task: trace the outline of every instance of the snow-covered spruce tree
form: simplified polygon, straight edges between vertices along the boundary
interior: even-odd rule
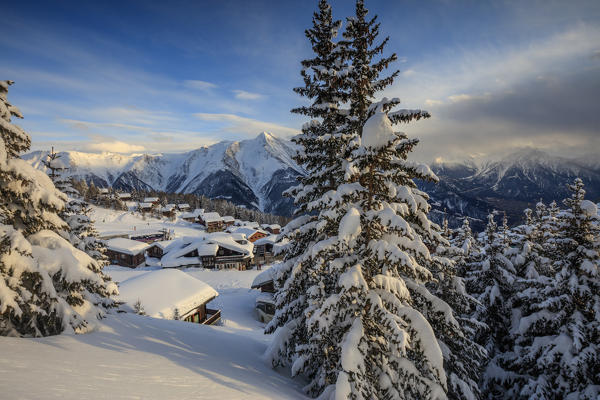
[[[576,179],[573,185],[568,185],[573,195],[564,201],[567,209],[556,214],[557,229],[554,237],[549,240],[551,248],[556,252],[550,277],[539,284],[533,284],[517,296],[523,303],[522,314],[515,329],[516,335],[514,350],[505,357],[506,368],[515,374],[506,386],[510,388],[513,398],[560,399],[596,399],[600,394],[600,254],[599,241],[600,233],[596,204],[584,199],[585,193],[581,179]]]
[[[326,259],[331,259],[332,255],[318,254],[312,251],[316,244],[327,240],[338,232],[334,216],[327,216],[328,204],[324,194],[334,189],[343,179],[352,133],[347,130],[347,114],[340,107],[347,99],[347,85],[345,81],[347,74],[346,62],[335,40],[341,23],[333,19],[330,4],[325,0],[321,0],[313,17],[313,26],[305,32],[314,52],[314,58],[303,61],[301,74],[305,85],[293,90],[312,101],[311,105],[297,108],[291,111],[313,118],[302,127],[302,134],[293,140],[301,147],[295,159],[308,173],[300,179],[300,184],[288,192],[295,200],[297,218],[286,225],[281,236],[286,245],[282,247],[285,262],[276,281],[276,314],[266,328],[267,333],[276,332],[273,346],[264,355],[275,365],[290,365],[300,356],[299,352],[308,353],[308,337],[306,319],[306,310],[310,305],[307,299],[308,289],[313,288],[312,297],[319,297],[315,284],[317,271]],[[320,363],[319,355],[315,356],[305,362],[302,372],[310,377]]]
[[[52,149],[44,163],[49,171],[49,175],[58,190],[67,195],[67,201],[64,208],[58,215],[67,223],[68,228],[59,232],[63,238],[67,239],[73,246],[89,255],[96,262],[88,263],[87,267],[101,278],[102,283],[89,281],[85,283],[84,297],[95,305],[101,305],[106,308],[116,307],[117,303],[112,297],[118,294],[117,288],[108,275],[103,273],[103,268],[109,263],[106,254],[106,246],[98,237],[98,233],[90,216],[92,211],[90,206],[73,186],[70,178],[66,172],[69,168]]]
[[[3,288],[0,300],[0,323],[2,334],[13,334],[31,336],[54,335],[64,330],[80,331],[86,326],[86,322],[78,311],[99,311],[93,305],[87,304],[83,297],[86,285],[92,283],[102,284],[102,280],[85,266],[95,261],[62,238],[56,233],[68,228],[58,215],[64,207],[65,196],[55,188],[48,176],[18,157],[20,153],[29,149],[30,138],[23,130],[11,122],[11,117],[23,118],[18,109],[9,104],[6,97],[11,81],[0,81],[0,217],[0,222],[3,226],[1,262],[2,280],[0,284]]]
[[[372,107],[372,116],[362,129],[361,145],[352,154],[352,175],[346,184],[340,185],[335,193],[330,193],[332,213],[342,214],[337,237],[322,245],[341,255],[328,264],[327,275],[335,278],[335,288],[308,319],[311,339],[326,349],[322,367],[311,383],[322,388],[328,398],[368,399],[373,398],[446,398],[446,390],[455,398],[477,396],[478,360],[473,344],[466,338],[450,306],[430,291],[426,285],[434,280],[432,270],[448,272],[452,264],[448,259],[431,255],[426,243],[445,243],[436,226],[428,220],[428,196],[416,188],[414,179],[433,180],[437,179],[428,167],[408,161],[406,157],[418,141],[395,132],[385,110],[389,105],[386,99]],[[401,112],[419,119],[423,112],[406,110]]]
[[[481,247],[477,239],[473,234],[470,225],[468,217],[464,217],[462,226],[454,230],[450,243],[453,249],[457,249],[450,255],[456,266],[457,275],[462,277],[466,276],[470,264],[476,261],[480,254]]]
[[[508,233],[503,231],[507,230],[505,222],[499,232],[493,214],[488,214],[488,222],[484,234],[484,241],[482,251],[483,257],[481,261],[472,263],[466,279],[468,292],[476,298],[479,304],[474,314],[475,318],[488,328],[477,333],[476,341],[486,349],[491,360],[484,375],[484,385],[485,397],[493,398],[502,394],[502,389],[494,386],[495,378],[502,372],[493,359],[496,355],[505,351],[510,347],[509,331],[511,320],[511,303],[516,275],[515,268],[509,259],[504,254],[507,248],[505,244]]]

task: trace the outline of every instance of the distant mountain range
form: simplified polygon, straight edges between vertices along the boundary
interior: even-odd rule
[[[222,142],[185,153],[174,154],[132,155],[86,153],[73,151],[61,153],[62,160],[71,165],[71,175],[100,187],[113,187],[122,191],[141,190],[155,190],[203,195],[212,198],[225,198],[239,205],[279,215],[289,216],[293,211],[293,201],[280,195],[284,190],[296,184],[297,178],[305,172],[291,159],[296,150],[294,143],[262,132],[254,139]],[[586,185],[587,198],[596,202],[600,201],[600,163],[597,159],[575,160],[552,156],[539,150],[524,149],[500,160],[477,163],[471,161],[448,163],[435,163],[430,166],[440,179],[438,184],[417,182],[431,197],[434,220],[439,222],[445,214],[454,226],[460,224],[464,216],[472,217],[474,225],[481,229],[488,213],[493,210],[506,211],[511,223],[520,222],[524,208],[530,207],[541,199],[547,203],[553,200],[559,201],[569,195],[565,184],[572,182],[575,177],[580,177]],[[47,152],[36,151],[22,157],[41,169]]]
[[[224,198],[236,204],[274,214],[288,216],[293,212],[293,203],[291,199],[282,197],[281,192],[295,184],[298,176],[304,173],[291,158],[296,151],[293,143],[264,132],[253,139],[238,141],[225,141],[185,153],[171,154],[153,154],[124,155],[112,153],[87,153],[74,151],[60,152],[61,160],[71,167],[70,174],[79,179],[84,179],[89,183],[93,182],[97,187],[112,187],[121,191],[144,190],[149,191],[153,190],[180,193],[189,193],[206,196],[210,198]],[[47,152],[37,151],[22,156],[37,168],[44,169],[42,162],[47,156]]]
[[[481,229],[489,212],[494,210],[505,211],[512,225],[522,221],[524,208],[532,207],[540,200],[548,203],[554,200],[559,202],[570,195],[567,185],[577,177],[581,178],[586,186],[587,198],[596,202],[600,201],[600,165],[597,160],[575,160],[552,156],[542,151],[533,149],[522,149],[498,161],[491,161],[476,163],[469,161],[458,163],[435,163],[430,166],[440,180],[439,184],[422,183],[422,188],[430,194],[435,212],[441,215],[445,209],[451,223],[456,226],[465,215],[474,218],[477,226]]]

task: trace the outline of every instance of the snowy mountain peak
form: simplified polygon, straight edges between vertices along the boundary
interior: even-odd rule
[[[123,190],[155,190],[180,193],[192,193],[213,198],[223,198],[244,206],[281,215],[290,215],[294,204],[288,199],[282,199],[281,192],[296,183],[298,176],[302,174],[302,169],[298,167],[292,158],[296,152],[294,144],[267,132],[262,132],[254,138],[240,141],[225,141],[184,153],[174,154],[144,154],[126,155],[110,153],[88,153],[73,151],[59,153],[63,162],[71,166],[70,174],[100,187],[112,187]],[[37,168],[46,169],[41,161],[46,159],[47,152],[35,151],[23,157]]]

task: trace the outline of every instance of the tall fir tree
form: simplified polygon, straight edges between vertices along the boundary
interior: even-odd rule
[[[374,56],[382,51],[386,41],[371,48],[379,31],[374,19],[367,21],[363,1],[358,1],[356,18],[349,19],[348,30],[354,29],[343,45],[353,65],[350,70],[351,116],[348,124],[339,127],[340,132],[349,132],[353,141],[342,179],[335,187],[318,188],[325,193],[314,204],[319,204],[317,218],[308,216],[291,223],[289,229],[301,235],[308,232],[306,221],[312,221],[315,231],[323,233],[308,247],[295,240],[290,241],[288,249],[301,248],[302,252],[277,293],[278,310],[268,329],[277,328],[275,337],[266,355],[272,362],[291,365],[293,374],[303,373],[309,380],[306,390],[313,395],[321,395],[325,398],[445,398],[449,386],[445,366],[455,377],[460,376],[469,392],[478,379],[465,374],[443,354],[465,349],[456,337],[465,338],[450,306],[429,291],[425,284],[434,280],[430,267],[434,263],[452,265],[447,259],[432,256],[425,244],[444,241],[427,217],[427,195],[416,188],[413,178],[436,179],[428,167],[407,161],[407,155],[417,142],[393,131],[391,123],[428,117],[428,113],[417,110],[389,112],[397,100],[373,104],[373,94],[392,83],[393,77],[380,80],[379,75],[395,55],[382,62],[372,62]],[[357,68],[361,68],[368,79],[351,79]],[[302,304],[300,316],[288,317],[296,304]],[[448,336],[438,339],[435,332],[445,330]]]
[[[481,329],[477,334],[476,341],[486,349],[490,358],[482,384],[485,398],[496,398],[502,395],[503,389],[497,385],[497,377],[502,374],[502,368],[498,367],[497,356],[510,347],[510,339],[509,335],[514,287],[517,277],[515,267],[505,254],[508,247],[508,229],[505,217],[500,231],[495,221],[493,212],[488,217],[488,222],[484,234],[484,245],[482,249],[483,256],[481,260],[472,264],[467,277],[467,289],[477,300],[479,304],[474,314],[475,319],[481,322],[485,329]]]
[[[87,263],[87,268],[99,277],[102,283],[89,281],[84,284],[86,299],[96,305],[101,305],[106,308],[116,307],[118,303],[112,298],[118,293],[109,276],[103,272],[103,268],[109,263],[106,254],[106,245],[98,238],[98,233],[91,218],[91,207],[74,187],[71,179],[67,173],[69,166],[60,159],[61,156],[52,149],[44,163],[56,188],[67,196],[67,201],[64,208],[58,215],[67,223],[68,229],[58,232],[76,248],[88,254],[95,262]]]
[[[297,218],[286,225],[281,236],[286,245],[282,247],[284,262],[277,279],[276,310],[274,318],[266,328],[267,333],[277,332],[274,342],[281,344],[268,350],[267,357],[275,364],[292,364],[299,356],[300,352],[307,353],[308,337],[306,326],[307,292],[313,284],[320,257],[312,254],[314,246],[335,234],[335,226],[322,222],[328,206],[326,193],[335,188],[344,177],[351,137],[346,129],[340,129],[347,125],[347,114],[341,107],[347,99],[347,64],[336,38],[342,22],[333,19],[331,7],[326,0],[318,2],[318,11],[313,14],[313,27],[305,31],[315,56],[302,62],[301,74],[305,85],[294,89],[296,93],[311,100],[312,105],[296,108],[291,111],[313,118],[302,127],[302,134],[293,139],[301,147],[295,159],[308,173],[300,179],[300,184],[288,192],[295,200]],[[320,361],[316,357],[304,364],[303,373],[310,376]]]

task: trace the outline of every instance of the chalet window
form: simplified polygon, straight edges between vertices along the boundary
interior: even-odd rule
[[[119,255],[121,256],[121,259],[126,259],[126,255],[124,254]]]
[[[219,255],[223,255],[224,254],[224,250],[223,249],[219,249],[218,253]]]

